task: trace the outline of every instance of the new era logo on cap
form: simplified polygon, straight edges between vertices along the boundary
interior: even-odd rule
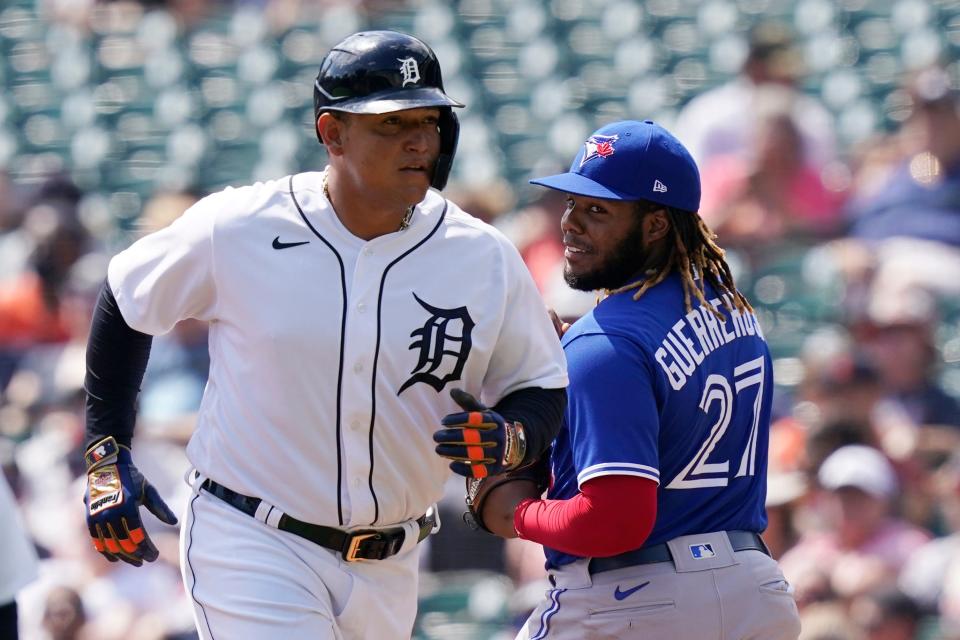
[[[658,192],[666,193],[668,190],[666,186],[659,180],[654,180],[653,191]]]

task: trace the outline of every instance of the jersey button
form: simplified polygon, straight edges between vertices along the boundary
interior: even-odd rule
[[[360,429],[362,425],[360,421],[358,420],[353,420],[350,425],[350,428],[355,431]]]
[[[354,366],[353,367],[353,371],[358,374],[362,372],[364,367],[362,362],[356,362]]]
[[[354,486],[359,489],[362,485],[362,480],[360,477],[356,477],[353,482]]]
[[[372,256],[374,252],[371,248],[366,248],[363,253],[367,256]]]
[[[356,308],[359,313],[363,313],[365,312],[367,307],[365,303],[361,302],[359,303],[358,303]]]

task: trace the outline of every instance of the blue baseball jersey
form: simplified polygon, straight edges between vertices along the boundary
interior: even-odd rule
[[[773,384],[771,358],[755,315],[726,310],[716,292],[708,286],[706,298],[727,317],[723,323],[694,299],[692,311],[686,312],[681,280],[675,273],[634,301],[632,291],[610,296],[570,327],[562,339],[570,376],[565,424],[552,447],[553,484],[547,498],[570,500],[589,479],[605,475],[635,475],[658,482],[658,510],[654,527],[644,546],[656,545],[681,535],[738,529],[762,532],[766,526],[765,498],[768,437]],[[561,566],[578,558],[547,548],[547,566]]]

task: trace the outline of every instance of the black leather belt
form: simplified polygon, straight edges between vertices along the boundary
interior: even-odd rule
[[[398,553],[404,542],[406,533],[403,527],[346,531],[340,529],[308,523],[284,514],[277,520],[276,528],[299,536],[324,547],[340,553],[344,560],[351,562],[358,560],[382,560]],[[201,485],[201,488],[246,514],[254,517],[262,501],[258,498],[241,495],[207,478]],[[419,526],[418,543],[429,536],[436,522],[435,513],[431,510],[416,520]]]
[[[664,562],[671,562],[673,558],[666,542],[610,557],[591,559],[588,566],[589,573],[593,574],[631,566]],[[726,532],[734,551],[757,550],[762,552],[769,556],[771,555],[769,550],[759,534],[751,531],[733,530]]]

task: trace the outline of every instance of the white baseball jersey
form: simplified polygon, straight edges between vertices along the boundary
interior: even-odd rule
[[[444,415],[460,410],[448,395],[457,386],[492,404],[510,392],[526,387],[563,388],[567,382],[564,355],[533,282],[517,251],[501,233],[467,214],[432,190],[416,208],[408,229],[365,241],[347,231],[322,193],[322,173],[312,172],[214,194],[198,202],[171,226],[139,240],[111,260],[107,279],[126,322],[139,332],[162,335],[185,317],[209,321],[210,375],[187,455],[200,473],[240,493],[261,498],[300,520],[333,526],[386,525],[417,517],[441,497],[449,462],[436,455],[432,435]]]

